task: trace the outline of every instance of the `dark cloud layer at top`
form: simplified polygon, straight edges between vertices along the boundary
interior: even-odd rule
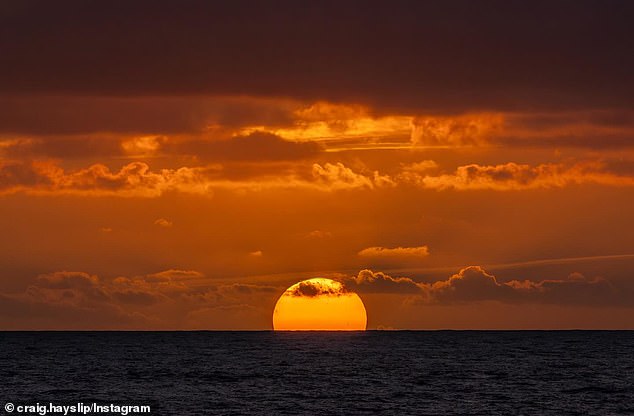
[[[0,67],[0,91],[13,94],[42,93],[111,95],[238,94],[285,96],[368,102],[378,107],[463,110],[468,108],[631,107],[634,94],[633,71],[634,3],[621,1],[454,1],[443,2],[401,1],[300,2],[288,0],[273,3],[241,1],[223,2],[148,0],[131,2],[79,1],[38,2],[26,0],[0,3],[0,48],[5,64]]]

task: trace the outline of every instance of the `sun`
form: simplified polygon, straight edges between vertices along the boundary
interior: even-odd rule
[[[346,290],[340,282],[324,278],[314,278],[299,282],[291,286],[281,295],[276,304],[273,315],[273,330],[322,330],[343,331],[366,330],[367,316],[365,307],[360,297],[355,293]]]

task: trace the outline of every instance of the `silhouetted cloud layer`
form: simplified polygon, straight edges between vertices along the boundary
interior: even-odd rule
[[[479,266],[470,266],[447,278],[430,283],[421,283],[406,277],[393,277],[381,272],[362,270],[355,276],[342,279],[334,284],[326,284],[315,280],[303,281],[284,293],[283,288],[264,283],[233,283],[213,284],[199,271],[171,269],[145,275],[105,278],[85,272],[61,271],[40,275],[21,292],[0,293],[0,324],[7,328],[156,328],[226,327],[225,323],[241,328],[239,321],[245,313],[265,327],[275,300],[281,295],[305,297],[328,296],[344,296],[354,292],[364,295],[378,294],[401,295],[408,305],[450,305],[480,302],[498,302],[511,305],[538,304],[598,307],[634,307],[634,294],[600,277],[589,278],[576,272],[563,279],[527,280],[513,280],[502,282]]]
[[[566,279],[554,280],[550,279],[538,281],[522,280],[513,280],[506,282],[499,282],[496,277],[479,266],[468,266],[445,280],[440,280],[433,283],[420,283],[406,277],[395,278],[381,272],[374,272],[370,270],[363,270],[355,277],[344,280],[345,286],[350,290],[362,293],[385,293],[411,295],[416,302],[446,304],[485,301],[497,301],[507,303],[538,303],[588,305],[606,305],[634,307],[634,294],[613,285],[608,281],[600,277],[588,278],[577,272],[571,273]]]
[[[195,320],[188,321],[188,317],[208,314],[210,310],[239,308],[235,312],[253,309],[248,303],[261,294],[274,295],[281,290],[272,286],[252,284],[199,285],[193,284],[204,277],[200,272],[188,270],[166,270],[154,274],[106,279],[84,272],[62,271],[41,275],[22,293],[0,293],[0,323],[3,327],[20,328],[33,323],[40,328],[158,328],[181,328],[200,324]],[[170,316],[174,312],[179,312],[174,316]]]

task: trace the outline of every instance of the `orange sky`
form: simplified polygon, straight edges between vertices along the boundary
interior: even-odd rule
[[[120,38],[93,38],[112,55],[103,63],[81,39],[88,27],[111,34],[107,5],[100,15],[81,9],[73,22],[65,22],[63,8],[53,10],[41,33],[28,30],[46,11],[29,4],[0,12],[8,34],[0,43],[17,65],[1,69],[0,102],[0,329],[272,329],[273,306],[286,288],[301,280],[318,277],[334,279],[361,296],[368,312],[368,328],[634,328],[634,115],[631,62],[621,30],[628,30],[616,11],[605,18],[607,29],[585,20],[592,10],[583,2],[544,40],[533,29],[531,16],[513,9],[499,11],[519,23],[510,29],[485,13],[474,20],[452,15],[465,32],[435,32],[447,49],[410,38],[427,30],[423,22],[404,29],[389,22],[409,14],[397,6],[389,13],[372,6],[347,29],[359,36],[335,44],[339,22],[351,22],[344,9],[335,14],[294,10],[307,29],[296,39],[284,31],[297,30],[298,23],[265,11],[257,24],[230,7],[222,11],[251,29],[221,45],[211,41],[217,33],[196,16],[213,10],[182,10],[173,17],[159,6],[153,19],[173,29],[198,27],[197,37],[148,40],[138,33],[154,23],[139,16],[141,5],[122,18]],[[522,44],[525,52],[503,57],[489,51],[493,44],[502,52]],[[457,47],[462,36],[471,41],[478,57]],[[595,43],[578,22],[591,33],[602,33],[612,46]],[[317,36],[324,18],[335,29],[323,38]],[[374,53],[363,44],[401,45]],[[38,39],[49,39],[51,50],[38,52]],[[472,39],[469,24],[489,28]],[[512,29],[508,46],[494,34]],[[591,60],[571,46],[583,41]],[[289,47],[300,41],[313,46],[311,51]],[[539,77],[520,64],[530,58]],[[449,12],[438,5],[427,20]],[[256,73],[243,72],[255,67],[254,55],[263,60]],[[197,51],[214,49],[214,55],[199,56]],[[179,66],[159,65],[164,60],[181,62]],[[139,64],[135,46],[149,66]],[[55,30],[63,24],[73,37]],[[304,63],[315,58],[315,71]],[[471,69],[457,70],[468,61]]]

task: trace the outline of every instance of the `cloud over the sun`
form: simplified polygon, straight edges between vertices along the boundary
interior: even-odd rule
[[[339,282],[330,282],[326,283],[317,279],[313,279],[300,282],[285,292],[285,295],[297,297],[306,297],[329,296],[338,296],[346,294],[347,292],[346,288]]]

